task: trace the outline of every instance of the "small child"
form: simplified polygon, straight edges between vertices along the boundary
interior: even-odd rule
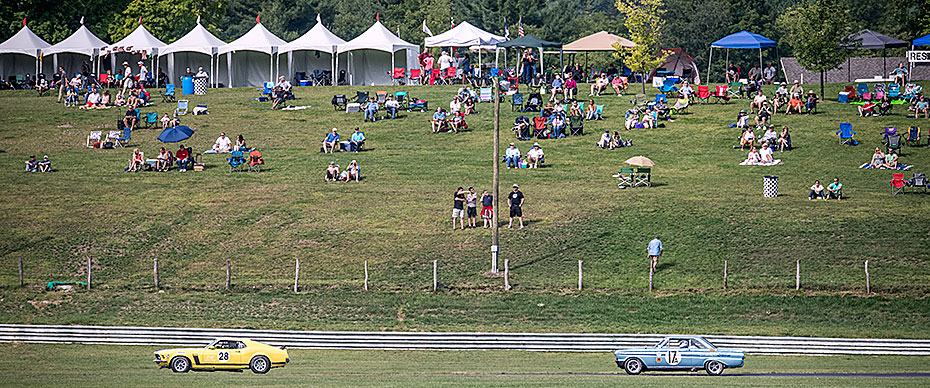
[[[169,113],[165,113],[163,117],[160,120],[163,130],[168,128],[171,121],[171,119],[168,114]]]

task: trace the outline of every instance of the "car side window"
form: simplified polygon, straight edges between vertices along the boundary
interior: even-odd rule
[[[244,349],[246,348],[246,344],[244,342],[238,341],[237,344],[237,348],[240,349]]]
[[[706,349],[706,347],[704,344],[697,340],[691,340],[691,348],[696,349]]]

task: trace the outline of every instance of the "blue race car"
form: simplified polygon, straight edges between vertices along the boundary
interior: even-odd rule
[[[743,366],[745,357],[742,351],[719,349],[701,336],[672,336],[664,339],[653,347],[633,348],[614,351],[618,367],[624,368],[628,374],[635,375],[645,370],[686,370],[695,371],[699,369],[704,369],[708,375],[720,375],[725,368],[738,368]]]

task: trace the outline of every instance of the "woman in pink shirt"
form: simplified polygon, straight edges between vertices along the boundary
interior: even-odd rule
[[[432,85],[434,84],[435,78],[432,73],[432,68],[433,70],[435,60],[430,53],[424,60],[425,67],[424,70],[429,78],[429,84]]]

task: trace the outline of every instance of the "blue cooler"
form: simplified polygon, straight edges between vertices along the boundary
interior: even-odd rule
[[[309,85],[309,80],[300,80],[299,82],[299,86],[304,87]]]
[[[193,78],[191,77],[181,77],[182,94],[187,95],[193,95],[194,93],[194,87]]]
[[[841,103],[849,103],[849,97],[848,99],[849,93],[847,92],[840,92],[838,96],[838,102]]]

